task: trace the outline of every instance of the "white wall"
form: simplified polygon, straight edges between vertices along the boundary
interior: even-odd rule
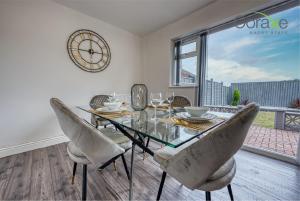
[[[188,16],[153,33],[149,34],[143,38],[143,79],[149,88],[149,91],[155,91],[155,92],[168,90],[168,88],[170,81],[170,75],[172,62],[171,55],[171,40],[180,36],[210,27],[232,19],[238,15],[242,15],[252,10],[265,5],[278,2],[278,0],[273,1],[267,0],[219,0],[216,2],[211,4],[206,7],[195,12]],[[188,96],[193,102],[194,100],[195,88],[174,88],[172,89],[177,94]]]
[[[78,105],[87,104],[92,95],[110,92],[129,92],[132,84],[141,81],[141,42],[139,37],[113,26],[47,0],[0,0],[0,7],[0,132],[0,157],[28,149],[40,147],[63,140],[61,131],[58,126],[53,112],[49,104],[49,98],[58,97],[70,105]],[[112,55],[111,63],[107,69],[99,73],[90,73],[83,71],[74,65],[67,54],[66,45],[68,37],[73,31],[84,28],[91,29],[103,36],[110,46]]]

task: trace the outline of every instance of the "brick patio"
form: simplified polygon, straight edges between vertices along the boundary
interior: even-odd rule
[[[261,149],[264,149],[286,155],[294,157],[296,156],[298,142],[300,134],[299,132],[287,131],[269,128],[266,128],[253,125],[250,129],[245,141],[244,144],[249,146]]]

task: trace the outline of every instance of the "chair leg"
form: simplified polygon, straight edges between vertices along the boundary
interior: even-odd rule
[[[148,136],[148,138],[145,146],[148,148],[150,139]],[[143,151],[143,160],[145,160],[146,156],[146,154],[144,150]]]
[[[106,162],[100,167],[99,166],[98,170],[101,171],[106,167],[116,160],[119,156],[120,158],[120,155],[119,155],[115,157]]]
[[[117,171],[116,161],[113,161],[114,170]]]
[[[164,184],[166,176],[166,172],[164,171],[162,175],[161,182],[159,188],[159,189],[156,200],[159,201],[160,199],[160,198]]]
[[[206,197],[206,201],[211,201],[211,193],[208,191],[205,192]]]
[[[126,173],[129,180],[130,180],[130,176],[129,173],[128,168],[125,157],[124,158],[124,154],[121,155],[121,156],[125,170]]]
[[[74,162],[73,167],[73,172],[71,184],[73,185],[74,183],[75,176],[76,172],[77,164],[78,163]]]
[[[87,192],[87,164],[84,164],[83,166],[83,170],[82,185],[82,200],[86,200]]]
[[[230,197],[231,201],[234,201],[233,195],[231,187],[231,185],[230,183],[227,187]]]

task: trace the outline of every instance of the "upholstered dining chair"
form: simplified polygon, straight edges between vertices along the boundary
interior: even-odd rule
[[[121,157],[123,162],[124,166],[128,179],[130,178],[125,158],[124,153],[131,148],[131,143],[129,139],[125,136],[119,133],[111,128],[106,128],[99,130],[94,127],[89,123],[79,117],[68,108],[63,102],[56,98],[51,98],[50,103],[56,115],[59,122],[60,126],[64,133],[70,140],[67,147],[67,152],[71,160],[74,161],[72,183],[73,184],[76,171],[77,163],[82,164],[83,166],[82,195],[82,200],[86,200],[87,184],[87,165],[90,163],[96,166],[104,168],[111,162]]]
[[[172,107],[182,107],[191,106],[191,102],[190,101],[187,97],[181,96],[174,96],[174,99],[172,103],[171,104]],[[164,103],[168,103],[166,100]]]
[[[202,190],[206,192],[206,200],[211,200],[211,191],[217,190],[227,186],[231,200],[234,200],[230,183],[235,175],[236,169],[236,163],[233,156],[239,150],[243,143],[250,127],[259,110],[259,106],[254,103],[251,103],[239,111],[231,118],[214,129],[206,133],[203,137],[194,139],[178,148],[165,147],[157,151],[154,156],[154,160],[159,163],[163,173],[157,197],[159,201],[163,187],[165,178],[167,173],[174,178],[187,187],[192,190],[197,189]]]
[[[90,101],[90,107],[93,109],[97,109],[103,106],[104,106],[104,102],[109,101],[107,100],[111,97],[108,95],[95,95]],[[105,127],[110,124],[109,121],[107,121],[98,117],[93,114],[91,114],[91,122],[97,129],[99,125],[100,126],[104,126]]]

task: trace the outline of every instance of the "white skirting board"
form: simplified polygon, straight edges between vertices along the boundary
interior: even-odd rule
[[[243,145],[241,149],[247,151],[261,155],[265,156],[279,160],[290,163],[296,165],[300,165],[300,163],[297,162],[296,157],[295,158],[283,155],[272,151],[260,149],[258,149],[254,147]]]
[[[69,141],[69,140],[66,136],[62,135],[58,136],[56,136],[54,137],[41,140],[35,142],[31,142],[18,145],[2,148],[0,150],[0,158],[1,158],[12,155],[29,151],[37,149],[42,148]]]

